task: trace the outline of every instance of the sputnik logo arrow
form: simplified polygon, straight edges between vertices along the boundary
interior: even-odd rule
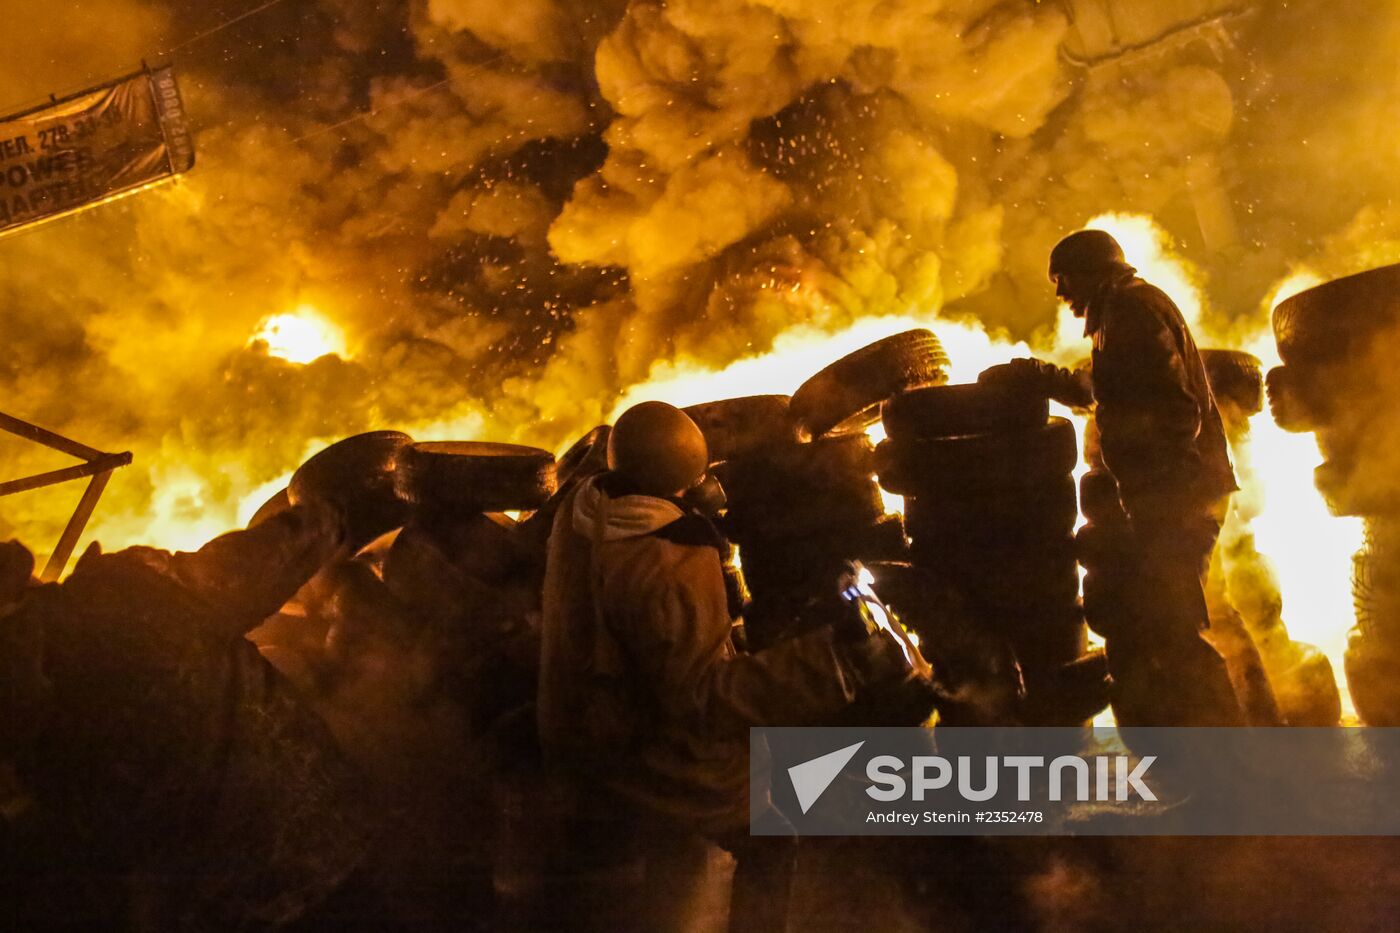
[[[791,767],[788,770],[802,813],[805,815],[865,743],[862,741]]]

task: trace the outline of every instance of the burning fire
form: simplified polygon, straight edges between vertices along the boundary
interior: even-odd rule
[[[979,325],[941,321],[933,313],[926,316],[887,316],[864,318],[834,335],[806,326],[795,327],[779,335],[770,354],[741,360],[717,371],[687,362],[668,362],[654,368],[648,381],[629,390],[614,408],[612,417],[640,401],[660,400],[682,407],[716,399],[758,394],[790,394],[810,376],[841,357],[885,337],[914,328],[932,328],[949,357],[950,383],[972,382],[983,369],[1032,352],[1025,343],[994,339]],[[904,497],[880,490],[887,513],[904,513]],[[883,424],[876,423],[866,433],[876,444],[885,438]]]
[[[1321,459],[1311,436],[1286,434],[1263,413],[1252,420],[1248,446],[1235,452],[1245,496],[1257,498],[1263,510],[1252,526],[1258,548],[1274,566],[1284,602],[1284,617],[1292,637],[1318,645],[1340,673],[1346,634],[1351,625],[1350,558],[1360,543],[1360,521],[1333,518],[1312,486],[1312,469]],[[904,314],[866,316],[836,331],[808,323],[798,324],[776,335],[769,352],[716,368],[685,357],[656,364],[644,380],[622,393],[609,418],[638,402],[655,398],[682,406],[723,398],[766,393],[790,394],[809,376],[840,357],[884,337],[919,326],[933,329],[949,355],[951,383],[972,382],[983,369],[1016,357],[1036,355],[1068,365],[1088,355],[1081,324],[1063,308],[1049,345],[1033,347],[989,334],[979,323],[941,320],[936,309],[915,308]],[[213,495],[214,483],[190,470],[165,472],[143,514],[109,515],[101,522],[101,537],[110,547],[143,541],[174,548],[193,548],[227,528],[243,525],[262,503],[286,485],[290,471],[271,480],[253,479],[231,466],[219,481],[236,491],[232,497]],[[1112,232],[1145,278],[1169,292],[1199,333],[1205,307],[1197,271],[1175,254],[1169,236],[1148,217],[1105,214],[1087,225]],[[347,355],[346,334],[315,307],[305,305],[261,320],[248,344],[265,344],[268,354],[303,365],[329,354]],[[481,412],[466,407],[446,412],[435,422],[403,426],[418,439],[478,437],[493,433]],[[1278,362],[1265,313],[1259,315],[1251,338],[1233,343],[1260,357],[1266,368]],[[1317,282],[1317,277],[1302,271],[1279,284],[1267,306]],[[311,438],[304,449],[307,456],[336,438]],[[903,512],[903,499],[886,494],[886,510]],[[873,440],[883,439],[883,428],[877,424],[870,433]],[[1082,449],[1083,419],[1072,418],[1080,435]],[[576,425],[570,437],[590,425]]]
[[[1171,238],[1150,216],[1109,213],[1093,218],[1084,227],[1109,232],[1121,245],[1129,263],[1137,268],[1142,278],[1166,292],[1179,307],[1187,323],[1199,340],[1203,301],[1198,282],[1200,272],[1174,252]]]
[[[249,344],[260,342],[266,345],[269,354],[297,364],[306,364],[326,355],[346,356],[346,345],[344,333],[310,305],[304,305],[292,312],[269,316],[261,321]]]
[[[1347,633],[1352,624],[1351,559],[1362,543],[1361,520],[1332,517],[1314,486],[1313,469],[1323,460],[1312,434],[1289,434],[1277,426],[1266,409],[1251,419],[1249,436],[1233,454],[1243,497],[1258,498],[1260,513],[1251,523],[1257,549],[1273,567],[1283,602],[1283,618],[1292,639],[1314,644],[1330,659],[1335,674],[1341,674]],[[1121,215],[1103,215],[1086,225],[1112,233],[1142,277],[1168,292],[1198,335],[1203,303],[1196,270],[1173,253],[1169,236],[1149,218]],[[1239,347],[1259,358],[1265,371],[1280,363],[1268,316],[1277,303],[1322,281],[1319,276],[1304,270],[1291,275],[1274,289],[1254,327],[1257,335]],[[1345,714],[1354,712],[1344,679],[1339,680]]]
[[[1252,419],[1250,437],[1234,454],[1244,497],[1258,497],[1263,512],[1251,523],[1259,552],[1273,565],[1284,603],[1284,619],[1292,638],[1318,645],[1340,674],[1347,632],[1353,622],[1350,583],[1351,556],[1361,544],[1361,522],[1331,516],[1313,485],[1312,470],[1322,460],[1311,435],[1290,435],[1275,425],[1266,410]],[[950,382],[972,382],[984,368],[1034,352],[1027,344],[992,337],[979,324],[940,321],[935,313],[863,318],[835,334],[801,324],[778,335],[771,352],[715,370],[685,359],[656,365],[646,381],[625,392],[611,415],[643,400],[662,400],[681,406],[722,398],[767,393],[790,394],[810,375],[845,354],[900,331],[926,326],[935,332],[951,359]],[[1086,226],[1113,233],[1142,277],[1168,292],[1190,324],[1206,345],[1213,335],[1202,332],[1204,301],[1197,270],[1175,253],[1170,237],[1148,216],[1109,214],[1092,219]],[[1053,345],[1035,350],[1041,356],[1068,365],[1086,357],[1090,351],[1080,323],[1062,306]],[[1265,369],[1279,363],[1266,313],[1254,325],[1256,336],[1240,348],[1260,358]],[[1279,285],[1265,309],[1318,281],[1308,273],[1298,273]],[[1057,405],[1054,414],[1072,419],[1083,448],[1084,419]],[[885,494],[886,511],[903,512],[902,497]],[[868,433],[874,441],[884,439],[883,426],[876,424]],[[1353,711],[1342,682],[1344,712]],[[1081,461],[1075,479],[1088,468]]]

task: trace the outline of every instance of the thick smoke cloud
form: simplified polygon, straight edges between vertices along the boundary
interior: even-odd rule
[[[1218,329],[1260,322],[1260,301],[1296,266],[1336,275],[1400,253],[1400,226],[1390,193],[1397,168],[1393,57],[1400,10],[1375,0],[1341,19],[1322,0],[1276,5],[1183,32],[1089,68],[1079,60],[1089,3],[929,2],[524,0],[505,5],[474,0],[293,0],[190,44],[174,55],[197,135],[199,165],[180,183],[0,242],[0,407],[103,448],[135,450],[136,464],[114,479],[95,529],[109,547],[145,538],[185,545],[234,523],[237,502],[295,465],[311,443],[378,426],[558,445],[602,418],[622,391],[676,356],[717,365],[762,352],[795,323],[835,329],[874,313],[973,316],[1020,339],[1048,332],[1055,318],[1042,267],[1056,237],[1104,211],[1152,212],[1202,269]],[[127,70],[251,8],[254,3],[111,0],[75,11],[58,3],[26,19],[0,77],[14,103]],[[248,343],[264,316],[312,305],[347,331],[349,354],[299,367]],[[18,535],[42,551],[55,539],[77,490],[11,497],[0,506],[0,537]],[[61,465],[63,457],[0,440],[0,475],[13,476]]]

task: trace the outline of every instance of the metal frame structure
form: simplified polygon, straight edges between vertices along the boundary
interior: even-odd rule
[[[6,496],[80,478],[91,477],[87,487],[64,530],[40,577],[46,582],[56,580],[63,572],[114,470],[130,464],[133,458],[130,452],[108,453],[97,450],[0,411],[0,430],[86,461],[78,465],[0,483],[0,497]]]

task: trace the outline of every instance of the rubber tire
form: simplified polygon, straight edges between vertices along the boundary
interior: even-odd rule
[[[1126,523],[1127,517],[1121,503],[1116,479],[1107,470],[1090,470],[1081,476],[1079,484],[1079,511],[1087,522],[1103,525],[1120,526]]]
[[[607,450],[611,427],[607,425],[601,425],[592,429],[577,440],[557,459],[555,471],[557,487],[562,490],[574,479],[582,479],[607,469]]]
[[[1106,640],[1130,633],[1135,626],[1135,616],[1129,597],[1133,583],[1130,577],[1120,572],[1094,569],[1087,571],[1082,580],[1083,604],[1085,620],[1091,630]]]
[[[768,597],[776,593],[797,589],[806,591],[815,586],[835,586],[837,572],[845,560],[877,561],[884,560],[902,561],[908,553],[901,516],[891,515],[864,526],[849,526],[824,536],[787,537],[777,536],[753,540],[740,546],[740,558],[746,580],[755,597]]]
[[[1061,480],[1046,484],[1043,488],[1012,494],[996,494],[954,499],[945,497],[921,497],[908,499],[906,503],[906,524],[912,537],[942,537],[975,545],[997,545],[1012,541],[1060,540],[1072,532],[1078,516],[1075,486],[1071,477],[1065,476]]]
[[[941,541],[931,544],[916,537],[911,541],[910,551],[915,565],[943,575],[956,582],[978,614],[1022,615],[1044,612],[1066,612],[1078,599],[1079,576],[1073,555],[1073,540],[1066,536],[1058,542],[1029,542],[1017,548],[975,548],[962,543]]]
[[[529,541],[520,524],[501,514],[478,512],[463,514],[449,510],[425,509],[414,515],[398,537],[418,536],[430,543],[461,574],[490,586],[505,586],[522,575],[534,558],[528,551]]]
[[[834,362],[803,383],[791,397],[790,411],[803,437],[819,438],[829,433],[847,433],[864,430],[879,418],[879,405],[887,398],[906,389],[946,383],[948,359],[935,335],[929,330],[917,329],[900,333],[871,344]]]
[[[931,680],[911,675],[899,681],[881,681],[870,685],[859,694],[853,703],[843,708],[828,723],[836,727],[881,728],[912,727],[925,726],[933,716],[940,696],[939,689]]]
[[[1135,565],[1135,541],[1127,524],[1102,524],[1091,522],[1076,530],[1074,542],[1075,552],[1078,562],[1091,572],[1101,570],[1112,572],[1123,572]]]
[[[691,406],[682,409],[699,427],[707,442],[711,465],[758,451],[775,444],[794,442],[798,439],[797,430],[789,412],[790,397],[782,395],[761,395],[728,399]]]
[[[1340,721],[1342,704],[1335,673],[1329,659],[1313,645],[1295,642],[1298,660],[1280,676],[1270,676],[1280,710],[1289,727],[1336,727]]]
[[[1368,337],[1400,320],[1400,263],[1337,279],[1299,293],[1282,302],[1273,310],[1272,325],[1280,356],[1287,365],[1318,363],[1343,358],[1364,345]]]
[[[1273,367],[1265,376],[1266,397],[1272,418],[1281,428],[1292,433],[1308,433],[1331,426],[1335,422],[1338,402],[1334,395],[1343,393],[1328,390],[1336,390],[1335,380],[1312,368],[1295,366]]]
[[[1058,539],[1035,541],[1012,541],[994,546],[975,547],[961,541],[944,539],[934,541],[913,539],[911,549],[923,565],[952,576],[963,586],[969,577],[1004,576],[1010,578],[1022,571],[1037,573],[1047,566],[1069,566],[1075,564],[1075,542],[1072,535],[1064,533]],[[1025,583],[1022,579],[1008,584],[1013,589]]]
[[[1041,565],[998,569],[967,581],[966,588],[974,606],[981,612],[1003,619],[1037,619],[1081,612],[1078,603],[1080,583],[1078,567],[1066,558],[1047,561]]]
[[[1048,398],[1015,387],[970,383],[912,389],[892,396],[882,406],[882,420],[888,437],[894,441],[918,440],[976,434],[1027,431],[1043,426],[1049,418]]]
[[[1005,626],[1026,678],[1028,689],[1037,680],[1079,659],[1087,650],[1087,631],[1081,610],[1076,602],[1056,607],[1047,607],[1036,612],[1003,617],[1001,624]]]
[[[847,528],[870,525],[880,520],[885,514],[877,492],[876,501],[858,500],[828,500],[820,502],[771,502],[756,510],[730,510],[716,523],[727,537],[741,546],[780,538],[793,539],[839,535]]]
[[[1093,649],[1041,676],[1028,678],[1023,717],[1027,725],[1068,727],[1081,725],[1109,706],[1111,683],[1108,673],[1106,656],[1102,649]]]
[[[748,530],[750,538],[768,528],[770,536],[792,536],[782,528],[785,522],[825,511],[839,514],[846,522],[874,518],[884,513],[884,504],[874,477],[873,444],[863,434],[819,439],[809,444],[784,444],[715,465],[714,473],[728,496],[728,519],[734,527]]]
[[[968,627],[971,623],[970,611],[964,595],[939,574],[912,563],[886,560],[864,563],[874,578],[872,585],[878,596],[898,614],[903,622],[920,636],[921,641],[930,646],[936,646],[941,636],[951,627]]]
[[[937,672],[937,683],[946,693],[939,701],[940,723],[974,725],[1013,724],[1021,685],[1019,671],[1007,640],[993,633],[974,612],[961,588],[948,576],[908,562],[871,562],[866,565],[873,575],[875,591],[921,639],[921,651]],[[962,702],[953,699],[953,694],[964,698]]]
[[[1322,496],[1330,512],[1337,516],[1361,516],[1372,517],[1400,515],[1400,487],[1391,476],[1377,471],[1358,471],[1356,464],[1327,460],[1314,469],[1314,485]]]
[[[1261,412],[1264,404],[1262,365],[1258,358],[1246,352],[1226,349],[1202,349],[1200,354],[1211,390],[1218,404],[1232,404],[1248,417]]]
[[[553,455],[545,450],[526,446],[478,442],[430,442],[414,444],[403,452],[395,478],[401,497],[421,508],[450,508],[476,512],[499,512],[536,509],[543,505],[556,490],[556,467]]]
[[[250,518],[247,524],[246,528],[254,528],[291,507],[288,490],[284,487],[272,496],[260,506]]]
[[[960,495],[1020,488],[1033,488],[1069,475],[1078,464],[1078,445],[1073,425],[1065,418],[1053,418],[1036,430],[1015,433],[974,435],[916,441],[883,441],[875,450],[875,470],[883,487],[896,494],[917,496]]]
[[[1367,637],[1395,644],[1400,651],[1400,563],[1393,552],[1377,549],[1375,541],[1370,540],[1366,547],[1353,556],[1352,589],[1354,615],[1357,630]]]
[[[409,513],[408,503],[398,494],[398,473],[402,466],[403,452],[414,442],[408,434],[395,431],[372,431],[353,436],[332,444],[304,462],[292,475],[287,488],[288,502],[294,506],[312,498],[331,503],[345,516],[349,541],[356,548],[403,524]]]
[[[1349,691],[1359,718],[1365,725],[1375,727],[1400,727],[1400,651],[1395,643],[1381,641],[1358,632],[1352,632],[1344,656],[1344,668]]]

